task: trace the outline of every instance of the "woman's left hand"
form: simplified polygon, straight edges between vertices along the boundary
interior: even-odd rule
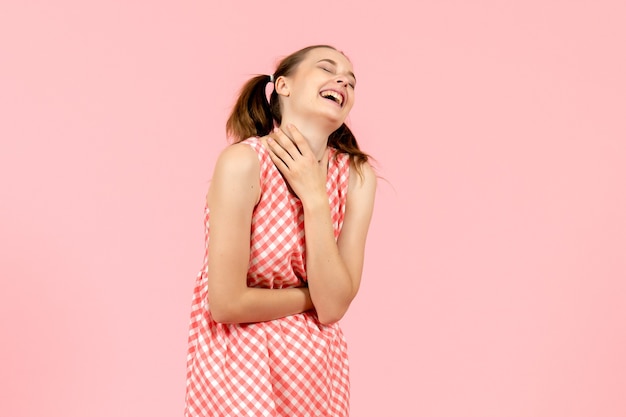
[[[266,138],[271,159],[282,174],[294,192],[303,202],[305,198],[322,195],[326,197],[326,188],[328,157],[328,148],[326,148],[321,160],[317,159],[303,135],[292,125],[287,125],[287,134],[280,129],[276,129]]]

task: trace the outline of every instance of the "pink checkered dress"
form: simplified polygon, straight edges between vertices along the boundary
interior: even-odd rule
[[[197,278],[193,298],[189,338],[185,417],[207,416],[232,417],[250,416],[295,417],[317,416],[343,417],[348,415],[349,389],[347,346],[339,324],[321,325],[315,314],[309,312],[267,322],[244,324],[222,324],[214,322],[208,308],[207,277],[209,273],[205,256],[204,266]],[[248,286],[279,289],[300,286],[306,281],[304,219],[300,201],[289,192],[285,182],[257,137],[243,141],[256,150],[260,163],[261,198],[253,213],[251,232],[251,254],[247,279]],[[348,157],[331,149],[327,185],[336,239],[339,235],[344,218],[349,169]],[[207,209],[205,220],[207,249],[209,242],[209,213]]]

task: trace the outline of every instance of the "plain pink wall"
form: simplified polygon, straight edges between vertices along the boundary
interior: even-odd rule
[[[252,73],[269,73],[278,58],[310,43],[331,43],[351,56],[359,82],[351,124],[364,148],[377,158],[381,177],[361,292],[343,323],[351,349],[353,416],[503,417],[623,417],[626,413],[626,69],[624,49],[626,8],[622,1],[315,1],[60,1],[13,1],[0,5],[0,334],[0,416],[48,417],[175,416],[183,414],[187,328],[193,281],[203,258],[202,206],[216,154],[225,146],[224,122],[237,90]]]

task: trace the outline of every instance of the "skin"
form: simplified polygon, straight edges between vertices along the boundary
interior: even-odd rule
[[[209,280],[210,308],[214,320],[224,323],[241,323],[267,321],[315,309],[320,323],[331,324],[342,318],[359,289],[362,271],[366,238],[373,209],[376,184],[376,177],[370,165],[364,163],[361,177],[351,168],[344,222],[340,237],[335,242],[328,198],[325,187],[328,161],[327,139],[329,135],[343,123],[354,103],[354,80],[351,63],[339,52],[323,47],[309,52],[290,77],[279,77],[275,82],[275,88],[280,97],[284,123],[270,135],[262,139],[273,161],[303,205],[306,242],[308,288],[294,288],[277,290],[247,287],[246,276],[250,253],[250,227],[253,211],[260,198],[260,167],[255,151],[245,144],[235,144],[224,150],[218,159],[206,201],[211,213],[211,243],[209,247]],[[342,106],[320,96],[320,92],[330,88],[340,92],[346,97]]]

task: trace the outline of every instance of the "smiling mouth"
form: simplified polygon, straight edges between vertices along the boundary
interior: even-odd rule
[[[336,102],[341,108],[344,100],[342,95],[332,90],[325,90],[320,93],[321,96],[326,99]]]

